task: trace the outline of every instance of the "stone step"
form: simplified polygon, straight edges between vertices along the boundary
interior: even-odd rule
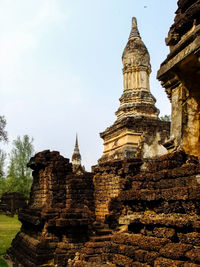
[[[97,230],[104,229],[109,229],[109,228],[108,224],[103,223],[99,222],[95,222],[94,225],[96,230],[97,228]]]
[[[96,235],[99,236],[103,236],[112,234],[112,230],[108,229],[97,229],[96,231]]]
[[[89,255],[85,257],[85,260],[88,262],[94,262],[100,264],[101,262],[101,256],[98,254],[92,254],[94,255]]]
[[[90,238],[91,242],[99,242],[110,241],[112,237],[112,235],[103,235],[105,236],[101,235],[103,236],[94,236]]]

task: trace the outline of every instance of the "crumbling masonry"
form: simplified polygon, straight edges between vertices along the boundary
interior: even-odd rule
[[[147,168],[143,168],[143,157],[127,157],[115,159],[100,160],[98,165],[93,167],[92,173],[74,173],[68,159],[63,158],[58,152],[43,151],[30,160],[29,166],[33,169],[33,183],[29,207],[20,211],[19,218],[22,223],[22,228],[13,241],[11,247],[8,252],[16,267],[57,266],[85,267],[89,266],[138,267],[195,267],[200,266],[200,198],[199,123],[199,53],[200,0],[179,0],[175,21],[169,32],[167,43],[170,47],[170,53],[158,72],[158,76],[166,90],[172,102],[172,118],[170,138],[165,144],[168,153],[145,163]]]

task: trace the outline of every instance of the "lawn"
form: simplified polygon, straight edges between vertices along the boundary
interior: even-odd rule
[[[18,220],[18,218],[16,214],[14,217],[10,217],[5,215],[0,215],[0,256],[6,253],[6,250],[10,247],[12,240],[19,231],[21,226],[21,224]],[[0,261],[0,267],[3,266]]]
[[[7,263],[1,258],[0,259],[0,267],[8,267]]]

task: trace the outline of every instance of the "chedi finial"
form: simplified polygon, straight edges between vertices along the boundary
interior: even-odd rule
[[[137,21],[135,17],[133,17],[132,20],[132,27],[131,32],[129,38],[129,40],[139,37],[140,39],[140,36],[137,25]]]
[[[75,147],[78,147],[78,136],[76,132],[76,136]]]
[[[72,157],[72,164],[75,165],[81,165],[81,156],[79,150],[78,141],[78,137],[76,133],[76,138],[74,151]]]
[[[72,157],[72,164],[73,172],[79,175],[80,174],[84,173],[85,171],[85,167],[81,165],[81,157],[78,144],[78,136],[76,132],[76,138],[74,151]]]

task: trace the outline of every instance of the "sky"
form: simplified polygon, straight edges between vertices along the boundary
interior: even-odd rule
[[[0,115],[4,115],[7,121],[6,129],[8,133],[9,143],[0,145],[8,154],[11,148],[13,140],[26,134],[34,138],[33,144],[36,152],[47,149],[59,151],[64,157],[71,158],[74,149],[76,132],[78,133],[79,145],[83,163],[88,171],[92,165],[96,165],[103,152],[103,141],[99,135],[116,120],[115,113],[119,106],[119,99],[123,91],[122,63],[121,57],[130,33],[132,16],[136,17],[140,34],[150,53],[152,70],[150,81],[150,90],[157,100],[156,106],[160,109],[160,115],[170,114],[171,106],[164,91],[156,77],[160,65],[169,52],[169,48],[165,45],[165,39],[174,19],[174,13],[177,8],[177,1],[173,0],[164,1],[160,0],[17,0],[0,0]]]

